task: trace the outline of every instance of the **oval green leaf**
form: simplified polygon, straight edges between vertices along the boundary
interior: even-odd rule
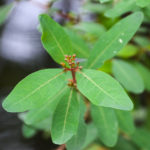
[[[87,63],[86,67],[90,68],[94,68],[96,69],[100,67],[104,62],[105,61],[111,58],[117,54],[129,41],[133,36],[141,24],[143,19],[143,13],[139,12],[135,12],[137,13],[132,14],[125,18],[120,21],[112,27],[109,31],[102,35],[95,45],[91,53]]]
[[[68,86],[68,88],[65,95],[62,98],[58,104],[56,108],[53,116],[51,132],[52,139],[55,144],[63,144],[67,142],[74,134],[76,134],[78,127],[80,111],[79,108],[79,100],[81,99],[78,99],[76,90],[73,88],[69,88]]]
[[[60,89],[62,89],[66,82],[64,73],[62,69],[44,69],[46,70],[41,70],[31,74],[17,84],[17,85],[3,102],[3,107],[6,111],[11,112],[21,112],[35,108],[40,107],[46,101],[48,97],[56,95],[56,93],[58,93]]]
[[[111,147],[115,145],[117,141],[118,135],[118,123],[114,110],[112,108],[108,108],[96,106],[92,105],[92,118],[96,127],[97,127],[99,133],[99,137],[104,144]]]
[[[130,99],[124,90],[121,86],[117,81],[107,74],[103,72],[95,70],[85,69],[81,72],[77,72],[77,86],[80,92],[85,96],[94,104],[98,106],[110,107],[118,109],[127,110],[131,110],[133,107],[133,105]]]
[[[42,42],[43,45],[46,50],[50,55],[57,63],[64,62],[64,55],[69,55],[73,54],[73,50],[71,42],[68,36],[65,32],[63,28],[57,23],[47,15],[44,14],[39,16],[40,24],[42,29],[42,33],[43,33],[41,38]]]

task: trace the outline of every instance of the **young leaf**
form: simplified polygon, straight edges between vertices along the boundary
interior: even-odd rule
[[[52,118],[53,113],[59,101],[62,97],[66,91],[67,87],[67,84],[65,87],[60,90],[57,94],[57,95],[52,96],[48,97],[47,98],[44,104],[39,108],[34,109],[28,112],[26,116],[24,121],[25,121],[26,124],[31,124],[42,121],[43,120],[47,118],[48,117]]]
[[[42,43],[44,47],[50,55],[57,63],[64,62],[64,56],[65,54],[69,55],[73,54],[73,51],[71,42],[68,36],[65,32],[63,28],[57,23],[48,16],[49,15],[40,15],[39,19],[43,34],[42,35]]]
[[[57,94],[60,89],[62,89],[65,84],[65,77],[64,73],[62,69],[44,69],[46,70],[41,70],[31,74],[31,75],[28,76],[20,82],[17,85],[3,102],[3,107],[6,111],[11,112],[21,112],[35,108],[40,107],[46,101],[48,97],[51,97]]]
[[[115,5],[111,10],[110,8],[107,12],[106,10],[105,16],[112,18],[118,17],[125,13],[129,11],[133,11],[136,7],[135,0],[123,0],[121,1],[116,4]]]
[[[98,130],[99,136],[99,137],[104,144],[111,147],[115,145],[117,141],[118,135],[118,123],[115,113],[112,108],[108,108],[96,106],[92,105],[92,116],[94,123]]]
[[[63,95],[62,99],[61,99],[56,108],[53,116],[51,132],[53,142],[56,144],[63,144],[67,142],[74,134],[76,134],[78,128],[79,118],[80,111],[79,110],[79,102],[80,104],[78,97],[77,98],[77,93],[74,88],[68,88],[65,95]]]
[[[74,50],[77,50],[75,52],[78,57],[83,58],[88,58],[89,56],[89,52],[90,52],[89,48],[83,40],[83,39],[79,37],[81,36],[79,36],[74,32],[70,30],[66,29],[65,30],[66,32],[72,41],[72,48],[73,46]]]
[[[143,14],[140,12],[136,12],[123,19],[113,26],[109,31],[102,35],[95,45],[91,53],[87,63],[86,67],[91,68],[99,68],[104,62],[105,61],[113,57],[114,56],[125,46],[135,33],[139,27],[142,22],[143,18]]]
[[[145,7],[149,5],[150,4],[150,0],[136,0],[136,4],[141,7]]]
[[[140,93],[142,93],[144,90],[144,84],[142,79],[140,75],[136,69],[130,64],[122,60],[115,60],[114,59],[113,64],[112,70],[113,74],[118,81],[129,91],[137,94]]]
[[[130,99],[123,89],[117,81],[107,74],[103,72],[95,70],[85,69],[81,72],[77,72],[77,83],[79,91],[85,96],[94,104],[98,106],[110,107],[118,109],[127,110],[131,110],[133,107],[133,105]]]
[[[121,129],[122,130],[127,133],[132,134],[135,130],[135,128],[133,118],[131,114],[131,112],[118,110],[115,110],[115,112],[117,116],[119,124],[119,126]]]
[[[141,64],[137,62],[135,62],[134,65],[141,76],[144,82],[145,88],[146,90],[150,91],[150,79],[149,81],[150,75],[150,69]]]
[[[80,117],[79,124],[77,132],[66,144],[67,150],[82,150],[83,145],[85,141],[86,133],[86,125],[84,121],[84,117],[85,109],[86,111],[85,105],[82,99],[81,100],[81,95],[78,94],[80,101]]]

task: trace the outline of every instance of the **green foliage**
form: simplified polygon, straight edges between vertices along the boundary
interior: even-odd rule
[[[141,7],[145,7],[149,5],[150,4],[150,0],[136,0],[137,5]]]
[[[103,34],[94,46],[93,50],[92,50],[86,66],[89,68],[97,69],[99,67],[107,60],[111,58],[117,54],[127,43],[133,36],[139,27],[143,19],[143,15],[141,12],[137,12],[127,17],[116,24],[110,29],[107,33]],[[132,25],[133,23],[134,25],[134,26]]]
[[[65,85],[65,77],[63,72],[62,69],[44,69],[46,70],[41,70],[34,73],[33,73],[20,82],[13,90],[10,95],[6,98],[3,104],[3,108],[10,112],[21,112],[35,108],[37,108],[41,106],[47,99],[51,100],[50,98],[55,95],[56,95],[59,90]],[[54,90],[49,90],[49,89],[53,89]]]
[[[118,17],[122,14],[124,13],[132,10],[135,9],[136,6],[135,1],[136,0],[121,0],[121,1],[117,3],[114,7],[115,8],[109,9],[110,10],[106,11],[105,16],[112,18]]]
[[[136,69],[130,64],[127,62],[120,60],[114,60],[113,63],[113,68],[112,66],[113,74],[118,81],[129,91],[135,93],[142,93],[144,90],[144,84],[142,79],[140,75]]]
[[[134,132],[135,128],[133,118],[131,114],[131,112],[119,110],[115,110],[115,112],[117,116],[119,124],[120,129],[126,133],[132,134]]]
[[[77,75],[78,84],[78,88],[82,94],[86,96],[92,103],[98,106],[110,107],[113,108],[125,110],[131,110],[133,107],[133,105],[130,99],[124,91],[120,84],[110,76],[103,72],[95,70],[85,69],[81,72],[78,72]],[[88,88],[89,87],[91,88]],[[119,93],[121,94],[118,94]]]
[[[102,3],[103,3],[111,1],[112,0],[98,0]]]
[[[135,102],[137,110],[139,103],[134,101],[136,94],[141,94],[145,90],[150,91],[150,70],[148,69],[149,61],[143,62],[150,45],[149,39],[144,37],[139,34],[133,37],[138,30],[143,20],[147,19],[143,14],[144,10],[148,9],[148,1],[132,0],[123,0],[119,2],[108,0],[100,0],[100,2],[105,4],[94,3],[88,2],[83,8],[93,13],[98,13],[99,17],[95,22],[84,22],[80,19],[74,22],[72,20],[65,25],[68,25],[64,28],[47,15],[43,14],[39,16],[40,25],[39,29],[42,35],[41,39],[43,46],[54,60],[64,68],[58,69],[49,69],[41,70],[31,74],[20,82],[16,86],[3,102],[3,108],[9,112],[25,112],[19,115],[24,124],[23,129],[24,136],[28,138],[33,136],[38,130],[42,130],[50,136],[55,144],[65,144],[68,150],[82,150],[88,147],[92,150],[102,149],[105,147],[116,147],[108,149],[121,150],[127,149],[132,150],[139,150],[136,148],[150,149],[148,140],[150,133],[145,130],[135,129],[134,119],[131,113]],[[83,69],[79,64],[78,60],[84,60]],[[125,17],[120,15],[130,12],[135,12]],[[115,56],[120,59],[111,59]],[[133,101],[130,100],[131,92]],[[141,28],[140,33],[145,31]],[[143,64],[148,64],[146,68]],[[146,7],[142,10],[140,7]],[[136,61],[140,60],[142,64]],[[124,132],[121,135],[119,131]],[[108,27],[112,27],[107,31]],[[134,58],[134,62],[130,60]],[[115,7],[111,8],[112,4]],[[116,80],[111,76],[112,74]],[[135,10],[141,10],[138,12]],[[113,19],[105,18],[108,17]]]
[[[99,137],[102,141],[102,142],[108,146],[114,146],[116,144],[118,136],[118,124],[116,116],[114,110],[109,108],[101,107],[96,106],[92,105],[92,117],[96,127],[97,127],[99,135]]]

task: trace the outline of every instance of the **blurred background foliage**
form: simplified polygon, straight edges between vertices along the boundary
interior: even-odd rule
[[[89,123],[87,129],[86,141],[83,146],[83,149],[88,150],[150,150],[150,80],[150,0],[67,0],[56,0],[52,1],[48,0],[7,0],[0,1],[0,81],[0,101],[8,94],[15,85],[19,81],[31,72],[44,68],[53,67],[58,67],[43,49],[40,40],[40,29],[38,21],[38,15],[42,13],[48,13],[51,17],[62,25],[73,42],[74,49],[90,49],[97,40],[118,21],[133,12],[142,11],[144,15],[144,19],[142,25],[129,43],[119,52],[115,58],[105,62],[99,70],[109,73],[121,83],[133,101],[135,107],[132,113],[135,129],[134,133],[130,133],[129,125],[125,126],[121,126],[119,139],[116,146],[112,148],[109,148],[103,145],[97,137],[97,132],[92,124]],[[0,106],[0,150],[6,150],[15,149],[28,150],[33,149],[37,150],[48,149],[53,149],[57,146],[51,143],[49,133],[50,123],[50,119],[47,119],[40,122],[34,123],[30,126],[24,124],[19,119],[24,121],[24,114],[20,114],[19,116],[5,113]],[[24,137],[32,139],[26,140],[22,137],[21,130],[21,125]],[[130,117],[122,115],[120,120],[123,119]]]

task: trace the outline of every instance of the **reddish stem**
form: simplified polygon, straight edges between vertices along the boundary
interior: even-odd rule
[[[71,70],[73,81],[73,83],[76,84],[76,81],[75,72],[74,68],[72,69]]]

